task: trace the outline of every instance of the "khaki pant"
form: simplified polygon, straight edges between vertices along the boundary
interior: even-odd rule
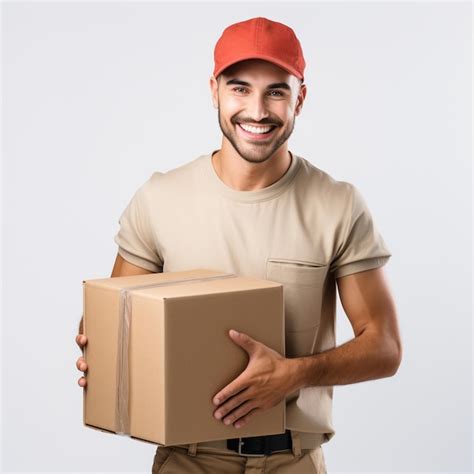
[[[171,446],[158,446],[154,459],[152,470],[152,474],[236,474],[240,473],[251,474],[327,474],[323,452],[321,446],[311,450],[301,449],[298,435],[292,431],[293,450],[276,452],[268,456],[256,457],[241,455],[233,451],[194,444]]]

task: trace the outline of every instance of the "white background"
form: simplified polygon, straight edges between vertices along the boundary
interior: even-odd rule
[[[334,387],[334,438],[323,447],[329,472],[470,472],[472,468],[471,254],[471,6],[467,3],[183,3],[76,3],[3,3],[3,48],[3,146],[2,201],[3,205],[2,472],[33,471],[70,472],[107,471],[150,472],[155,446],[128,438],[96,431],[82,426],[82,390],[76,383],[81,374],[74,365],[81,352],[74,341],[82,309],[82,279],[109,277],[117,250],[113,239],[120,214],[137,188],[155,171],[166,171],[220,147],[221,135],[209,90],[214,45],[226,25],[260,15],[292,26],[302,44],[307,64],[305,79],[309,91],[288,147],[339,180],[351,181],[360,189],[393,256],[384,269],[397,303],[404,348],[403,362],[395,377]],[[337,330],[338,345],[354,336],[339,304]]]

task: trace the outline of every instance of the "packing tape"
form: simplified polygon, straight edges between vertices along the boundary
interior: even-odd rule
[[[129,347],[130,325],[132,310],[130,292],[134,290],[173,285],[187,284],[220,279],[237,277],[239,275],[232,273],[223,273],[225,274],[206,277],[195,278],[191,278],[183,280],[177,280],[148,284],[137,285],[125,287],[120,290],[118,340],[117,363],[118,376],[117,377],[117,385],[116,434],[126,436],[130,436],[129,395]]]

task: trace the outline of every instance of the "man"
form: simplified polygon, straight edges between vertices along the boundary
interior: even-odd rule
[[[286,399],[286,433],[278,435],[217,441],[157,448],[152,472],[235,472],[326,473],[322,446],[336,434],[332,425],[332,387],[395,375],[400,364],[402,351],[395,306],[381,267],[387,262],[391,254],[375,225],[361,193],[350,183],[336,180],[303,158],[288,150],[288,141],[306,96],[304,77],[305,62],[300,44],[292,29],[280,23],[259,17],[231,25],[225,29],[214,49],[215,68],[210,80],[212,99],[223,135],[221,148],[165,173],[155,172],[137,191],[120,218],[120,229],[115,238],[119,250],[111,276],[203,268],[209,268],[281,282],[285,288],[285,358],[247,334],[228,334],[232,341],[248,353],[249,362],[245,371],[215,394],[213,415],[225,423],[233,423],[237,430],[260,412]],[[343,307],[353,327],[355,338],[335,348],[336,282]],[[77,362],[78,370],[87,371],[87,363],[81,356]],[[83,334],[76,340],[82,348],[87,341]],[[86,386],[86,377],[80,377],[79,386]]]

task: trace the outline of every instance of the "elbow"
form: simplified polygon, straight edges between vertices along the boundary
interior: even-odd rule
[[[402,361],[402,358],[403,350],[401,341],[399,339],[395,340],[393,345],[395,348],[392,353],[392,357],[390,359],[390,376],[394,376],[397,373]]]

